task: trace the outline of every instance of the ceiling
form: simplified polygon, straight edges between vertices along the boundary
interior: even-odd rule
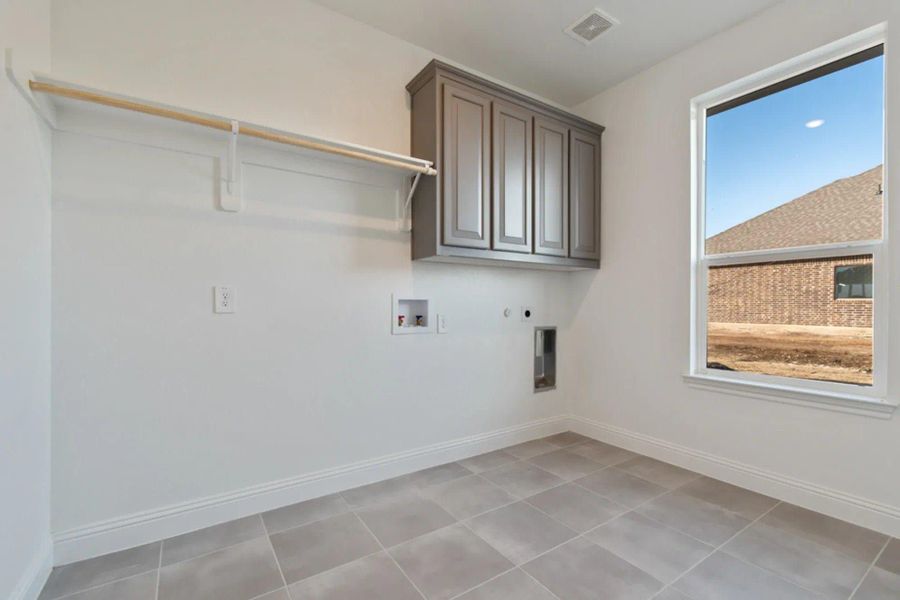
[[[567,106],[573,106],[677,52],[729,27],[774,4],[780,0],[313,0],[319,4],[486,74]],[[565,35],[563,30],[596,6],[621,23],[587,47]]]

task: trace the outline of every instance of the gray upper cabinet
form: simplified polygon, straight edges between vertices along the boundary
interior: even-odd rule
[[[532,225],[533,205],[532,180],[533,114],[526,109],[499,101],[494,101],[493,108],[492,151],[493,157],[492,220],[493,226],[492,249],[528,253],[532,253]]]
[[[570,135],[570,257],[598,260],[600,256],[600,222],[599,218],[600,178],[600,136],[572,128]]]
[[[534,253],[558,256],[568,256],[569,177],[568,129],[564,124],[544,118],[536,118],[535,123],[535,244]]]
[[[412,200],[412,259],[417,260],[526,266],[537,268],[571,270],[599,268],[600,142],[603,127],[522,94],[434,60],[407,85],[411,100],[412,155],[434,162],[438,175],[422,177]]]
[[[443,161],[442,165],[443,211],[444,219],[443,242],[448,245],[478,248],[488,248],[490,244],[490,146],[491,99],[469,88],[446,82],[443,87]]]

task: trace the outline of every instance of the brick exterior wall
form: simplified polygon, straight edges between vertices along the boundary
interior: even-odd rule
[[[845,265],[872,264],[872,256],[857,256],[836,259],[832,258],[720,267],[711,267],[709,274],[708,318],[710,322],[843,326],[850,327],[872,327],[872,299],[834,299],[834,279],[835,267]]]

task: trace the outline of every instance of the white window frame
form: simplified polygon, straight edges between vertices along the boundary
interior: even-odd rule
[[[691,156],[692,182],[692,275],[690,372],[684,377],[688,383],[703,388],[772,400],[831,408],[848,412],[889,416],[897,405],[887,395],[889,292],[888,238],[889,198],[887,182],[887,100],[884,115],[883,235],[881,240],[858,241],[793,248],[738,252],[706,256],[705,249],[706,118],[710,108],[880,44],[884,45],[885,66],[888,59],[885,25],[880,25],[694,98],[691,102],[692,151]],[[804,259],[843,257],[871,253],[874,262],[873,327],[873,384],[869,386],[811,380],[753,373],[712,369],[707,368],[707,288],[709,267]],[[885,96],[888,88],[885,69]]]

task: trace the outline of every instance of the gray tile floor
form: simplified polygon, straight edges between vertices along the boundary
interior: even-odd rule
[[[849,599],[882,600],[900,598],[900,541],[667,464],[568,432],[138,547],[54,569],[40,599],[95,600],[575,600]]]

